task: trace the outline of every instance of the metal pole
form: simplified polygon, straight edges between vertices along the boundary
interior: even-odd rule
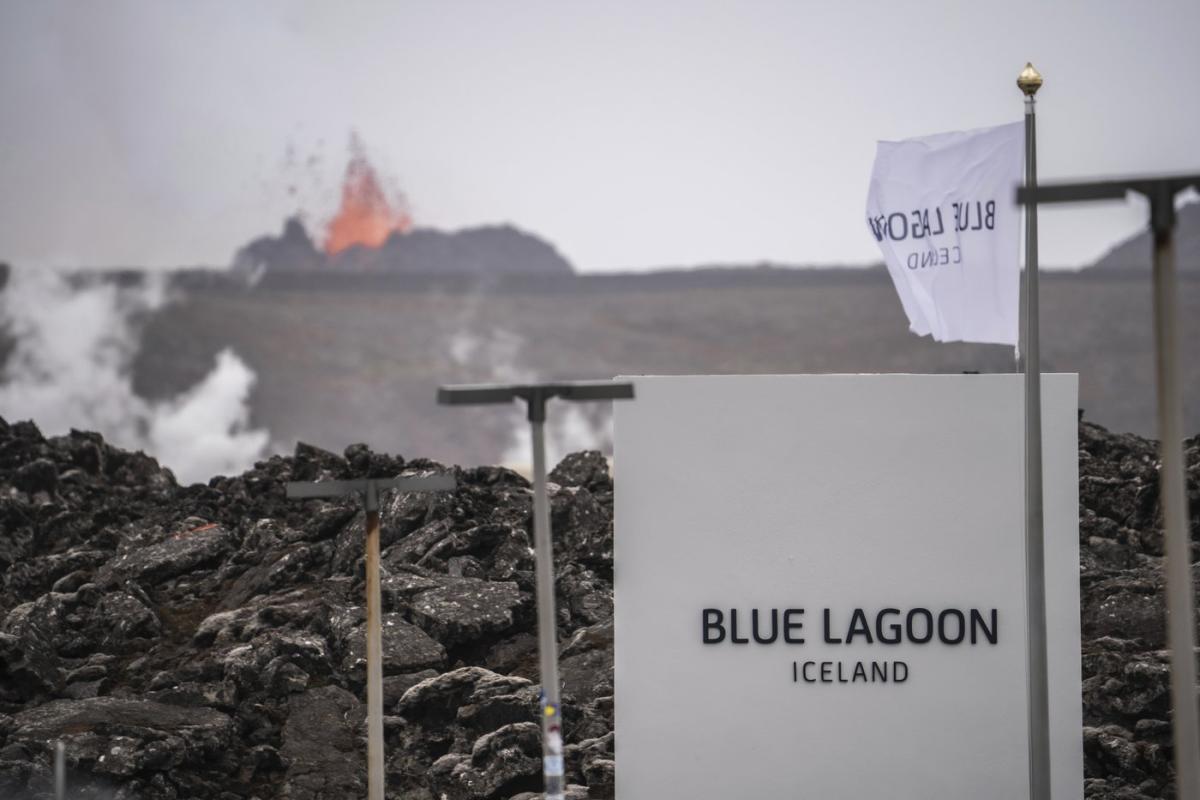
[[[544,436],[544,413],[535,415],[531,404],[531,419],[533,454],[534,500],[533,519],[536,568],[538,634],[542,695],[544,800],[564,800],[564,772],[558,664],[555,594],[549,509],[546,484],[546,462]]]
[[[572,401],[617,400],[634,398],[633,384],[604,381],[578,381],[535,384],[444,386],[438,389],[438,402],[450,405],[509,404],[517,398],[526,402],[532,432],[534,493],[533,530],[536,564],[536,591],[540,672],[542,685],[541,710],[543,741],[544,800],[563,800],[565,786],[557,632],[551,528],[547,488],[544,430],[547,402],[554,397]]]
[[[373,482],[367,484],[366,501],[366,570],[367,628],[366,634],[368,729],[368,800],[384,800],[384,764],[382,658],[380,562],[380,523],[377,488]]]
[[[1037,205],[1034,199],[1026,205],[1026,246],[1025,285],[1026,308],[1024,357],[1025,455],[1025,526],[1028,670],[1029,782],[1031,800],[1049,800],[1051,794],[1050,733],[1048,698],[1048,671],[1045,584],[1041,403],[1040,373]],[[1028,64],[1017,81],[1025,96],[1026,185],[1032,191],[1036,189],[1037,177],[1036,157],[1035,94],[1042,83],[1041,76]]]
[[[55,743],[55,796],[56,800],[65,800],[66,787],[65,764],[65,744],[60,740]]]
[[[1177,322],[1175,267],[1171,226],[1155,224],[1154,287],[1157,398],[1161,455],[1160,500],[1163,511],[1166,560],[1165,566],[1168,615],[1168,638],[1171,651],[1176,798],[1200,798],[1200,725],[1198,721],[1196,697],[1197,674],[1195,661],[1194,600],[1191,570],[1192,557],[1184,479],[1185,468],[1182,446],[1182,405],[1178,379]],[[1169,217],[1174,196],[1168,195],[1157,202],[1168,204],[1168,210],[1160,212]]]
[[[365,569],[367,620],[365,637],[367,669],[368,800],[384,800],[384,764],[381,609],[380,568],[380,531],[379,494],[381,490],[420,491],[454,490],[457,482],[450,476],[426,476],[304,482],[288,482],[286,489],[288,498],[299,499],[331,497],[360,492],[365,492]]]

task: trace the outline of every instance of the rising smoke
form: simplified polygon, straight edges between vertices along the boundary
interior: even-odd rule
[[[0,414],[8,419],[33,419],[47,434],[62,434],[73,428],[99,431],[110,441],[123,448],[144,450],[172,469],[182,482],[205,481],[214,474],[240,473],[266,452],[268,432],[250,428],[247,401],[255,380],[255,373],[230,349],[218,354],[214,368],[195,386],[170,401],[150,402],[134,394],[130,367],[138,349],[141,321],[165,304],[168,295],[166,276],[148,276],[136,287],[108,281],[77,283],[65,274],[46,269],[16,269],[0,294],[0,321],[12,347],[0,378]]]
[[[491,326],[478,333],[472,330],[470,318],[478,302],[469,300],[457,329],[447,338],[446,347],[455,366],[470,375],[470,379],[502,383],[533,383],[541,379],[537,371],[525,365],[523,357],[526,343],[522,336],[503,327]],[[546,427],[547,463],[552,466],[568,453],[589,449],[611,451],[612,433],[611,415],[606,409],[588,408],[590,415],[584,406],[562,403],[550,406]],[[523,407],[515,407],[510,413],[508,440],[501,459],[504,464],[522,466],[531,463],[532,444],[530,428]]]

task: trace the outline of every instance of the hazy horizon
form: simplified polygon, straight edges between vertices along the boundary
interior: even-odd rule
[[[509,223],[549,240],[581,271],[623,271],[722,264],[865,265],[880,262],[862,214],[875,141],[1020,120],[1023,108],[1014,77],[1028,59],[1047,77],[1039,99],[1039,164],[1042,179],[1200,170],[1200,106],[1193,102],[1200,63],[1191,35],[1200,28],[1200,3],[1044,5],[1026,1],[985,8],[948,2],[846,3],[670,3],[585,6],[530,2],[503,6],[292,2],[84,4],[11,0],[0,7],[0,104],[5,108],[0,175],[0,260],[19,266],[226,266],[236,249],[257,236],[278,233],[285,217],[300,211],[317,232],[335,209],[351,131],[357,131],[390,192],[404,192],[417,226],[447,229]],[[1041,213],[1041,259],[1051,267],[1083,267],[1145,224],[1145,207],[1135,202]]]

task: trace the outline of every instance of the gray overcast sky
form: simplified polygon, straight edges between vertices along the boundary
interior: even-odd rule
[[[547,237],[582,270],[604,270],[720,262],[861,263],[880,259],[862,219],[874,141],[1019,120],[1023,109],[1014,78],[1028,58],[1047,76],[1039,105],[1039,163],[1043,178],[1200,169],[1200,2],[849,2],[366,3],[352,2],[60,2],[0,0],[0,259],[28,265],[225,265],[238,245],[279,225],[298,206],[319,222],[333,211],[351,129],[359,131],[376,166],[408,195],[418,224],[448,228],[507,221]],[[1042,214],[1042,262],[1063,265],[1086,263],[1142,222],[1142,209],[1118,206]]]

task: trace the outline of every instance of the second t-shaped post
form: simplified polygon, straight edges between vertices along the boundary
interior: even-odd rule
[[[525,401],[532,431],[534,495],[533,524],[536,561],[536,583],[539,657],[542,689],[542,710],[544,800],[563,800],[565,788],[558,657],[552,542],[547,488],[544,432],[547,402],[552,398],[577,401],[632,399],[635,391],[632,384],[607,381],[578,382],[516,385],[474,385],[441,387],[438,392],[438,403],[450,405],[506,404],[518,399]]]
[[[406,491],[436,491],[455,490],[455,477],[448,475],[425,476],[309,482],[287,482],[287,497],[294,499],[324,498],[354,493],[365,493],[365,572],[367,619],[365,635],[367,671],[368,775],[368,800],[384,800],[385,792],[384,782],[385,768],[383,716],[382,661],[382,617],[380,562],[380,528],[379,495],[387,490]]]

